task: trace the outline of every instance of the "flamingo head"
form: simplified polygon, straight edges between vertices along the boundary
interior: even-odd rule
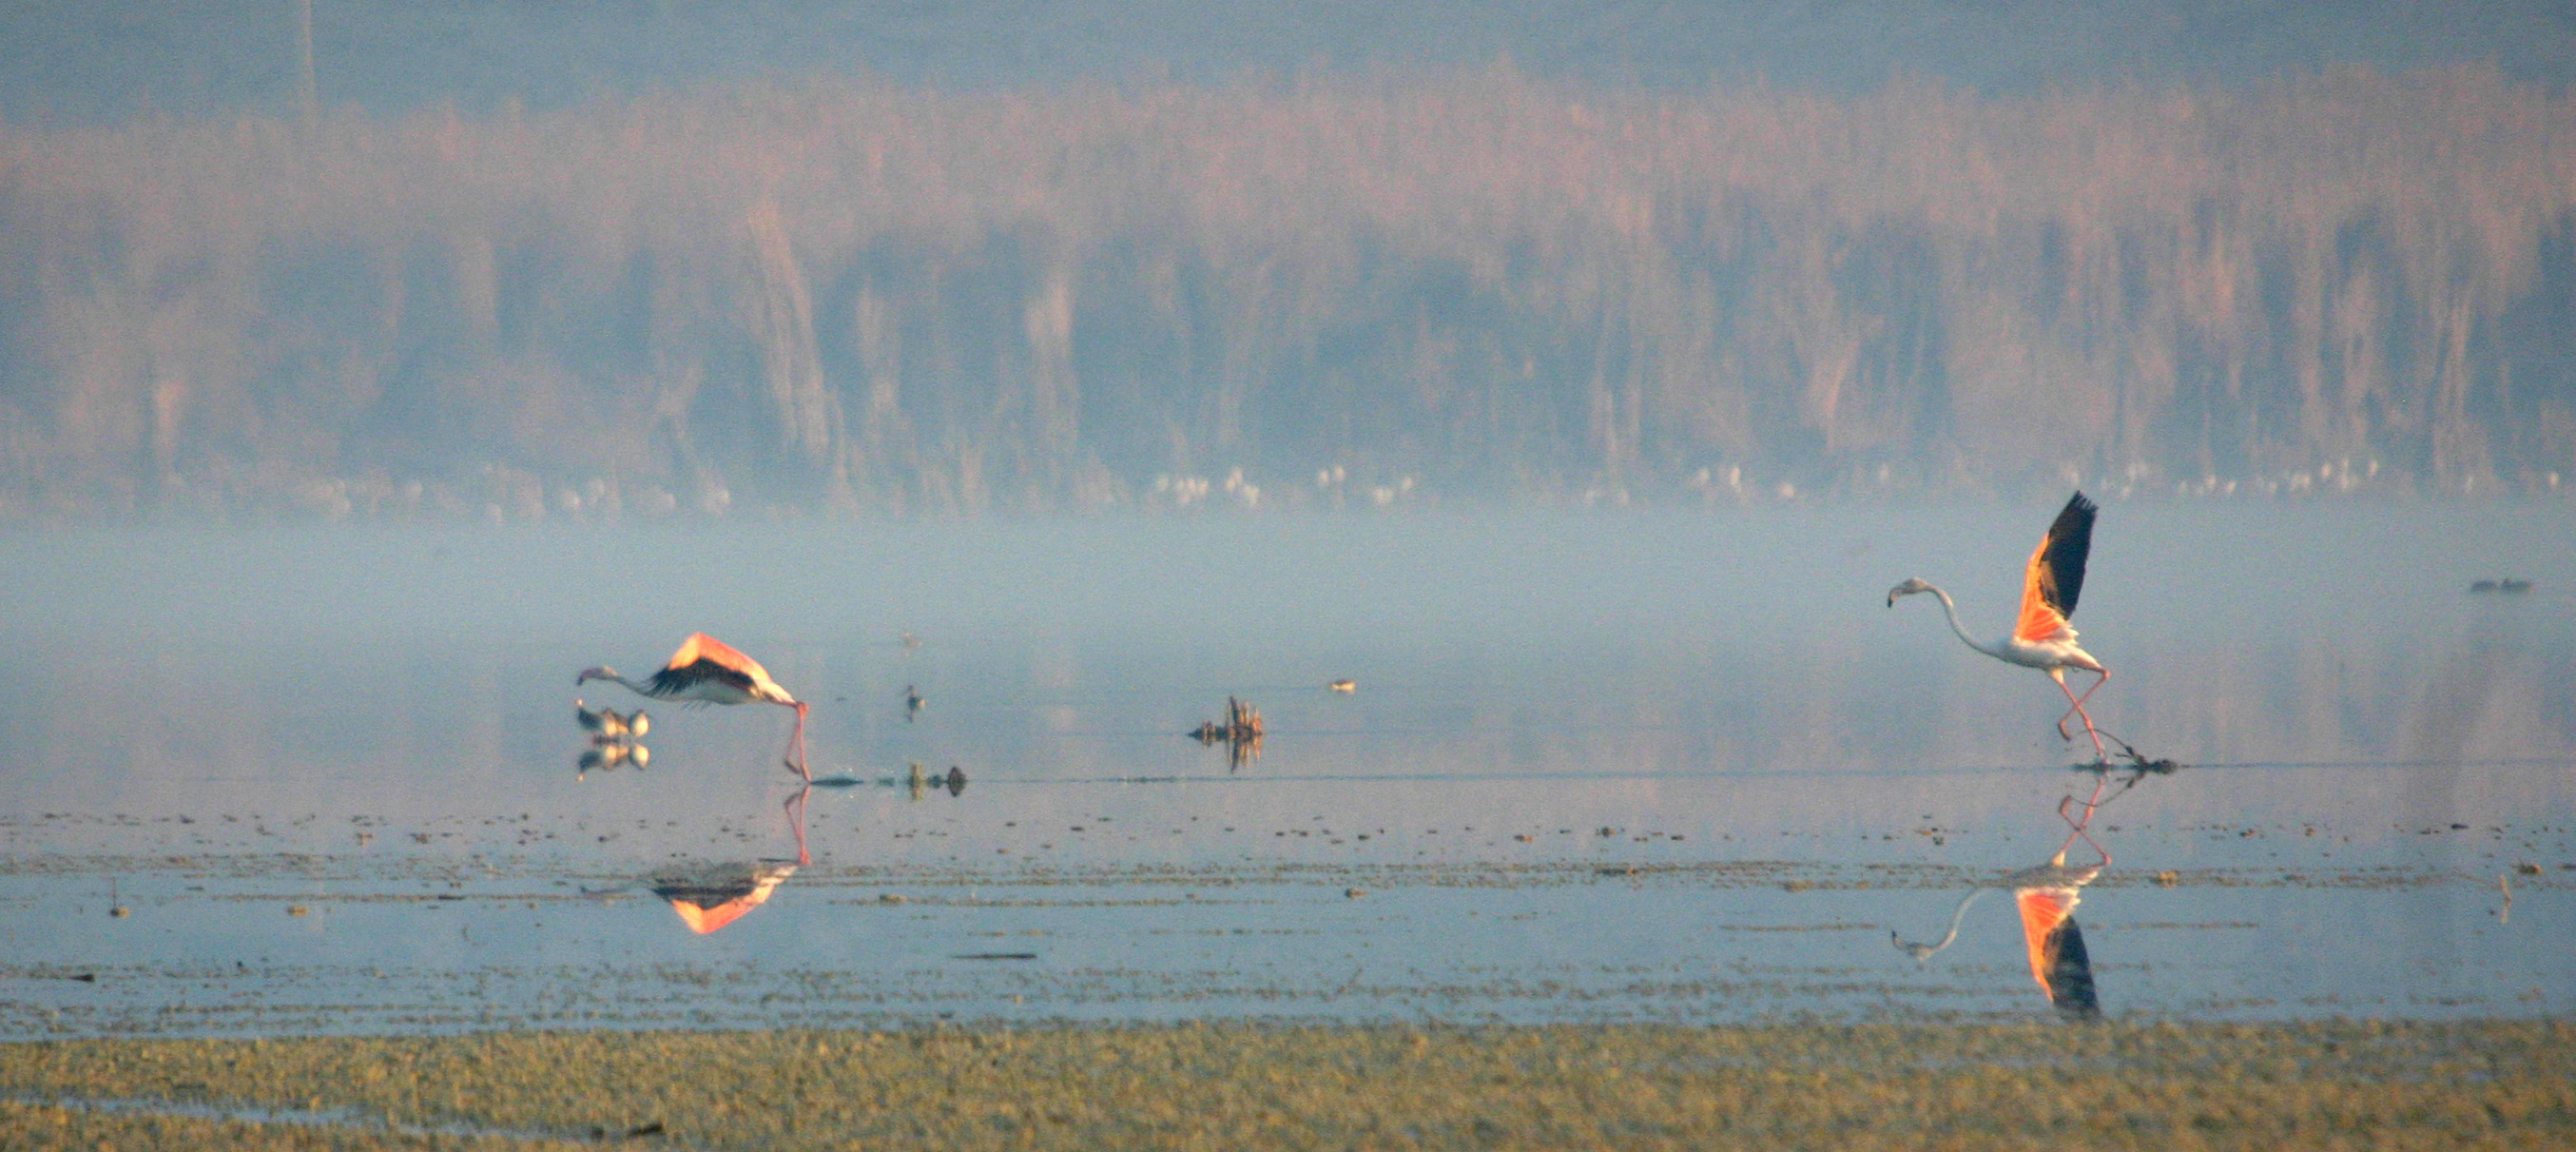
[[[1886,603],[1891,609],[1897,598],[1934,590],[1932,585],[1918,578],[1910,578],[1891,589],[1887,594]]]
[[[618,675],[613,669],[606,666],[596,666],[584,670],[577,674],[576,685],[595,679],[612,680],[618,679]]]
[[[1919,963],[1928,961],[1932,956],[1942,949],[1938,946],[1904,941],[1895,931],[1890,930],[1890,941],[1895,948],[1908,954]]]

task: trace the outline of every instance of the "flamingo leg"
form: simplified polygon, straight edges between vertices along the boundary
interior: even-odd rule
[[[2079,838],[2099,855],[2101,866],[2108,867],[2112,857],[2101,845],[2089,836],[2089,824],[2102,801],[2102,793],[2108,778],[2108,773],[2098,775],[2092,793],[2084,803],[2084,812],[2080,820],[2068,815],[2067,810],[2074,803],[2070,795],[2061,800],[2059,815],[2070,827],[2070,833],[2055,855],[2054,861],[2062,865],[2066,853]]]
[[[798,866],[810,865],[810,855],[808,851],[805,832],[805,805],[812,789],[809,783],[783,805],[789,814],[791,830],[798,846]]]
[[[2107,756],[2099,736],[2082,703],[2065,683],[2063,668],[2050,668],[2048,673],[2066,695],[2070,702],[2072,712],[2082,719],[2086,731],[2096,750],[2098,763],[2107,763]],[[2062,738],[2071,739],[2071,734],[2067,731],[2062,716],[2057,726]],[[2094,687],[2099,688],[2099,682]]]
[[[2107,681],[2109,674],[2107,669],[2091,669],[2097,672],[2097,680],[2081,697],[2073,697],[2071,708],[2058,719],[2059,732],[2063,738],[2071,739],[2071,734],[2065,729],[2065,721],[2076,716],[2082,704],[2089,701],[2090,697]]]
[[[812,778],[806,762],[804,730],[808,707],[805,702],[797,702],[792,705],[797,716],[791,741],[792,760],[791,765],[807,783],[811,783]]]

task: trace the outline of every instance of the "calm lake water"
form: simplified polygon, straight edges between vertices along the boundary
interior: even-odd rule
[[[1582,514],[1545,513],[545,528],[69,532],[0,536],[0,615],[22,654],[0,671],[0,1036],[1219,1017],[1481,1020],[2048,1019],[2010,896],[1970,904],[1954,945],[1920,962],[1890,941],[1937,942],[1963,894],[2050,857],[2066,836],[2057,806],[2094,782],[2050,727],[2065,701],[2045,679],[1961,648],[1928,598],[1884,605],[1888,586],[1921,575],[1952,591],[1973,631],[2001,633],[2048,506]],[[2576,1009],[2576,514],[2566,505],[2163,505],[2105,508],[2076,626],[2115,675],[2092,705],[2103,729],[2183,768],[2118,794],[2092,826],[2111,858],[2075,911],[2101,1010],[2130,1018],[2525,1015]],[[572,679],[595,662],[645,676],[693,629],[726,638],[812,703],[810,796],[781,765],[786,711],[650,704],[649,765],[582,770],[573,700],[631,708],[622,688]],[[1269,734],[1242,764],[1179,734],[1223,713],[1229,695],[1260,707]],[[2521,595],[2471,594],[2475,579],[2530,578]],[[966,786],[912,788],[911,764]]]

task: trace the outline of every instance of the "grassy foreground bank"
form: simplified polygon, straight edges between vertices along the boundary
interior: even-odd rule
[[[1831,1026],[1293,1027],[1221,1024],[888,1032],[520,1033],[452,1037],[68,1041],[0,1045],[0,1147],[516,1148],[607,1142],[640,1147],[1241,1148],[1837,1147],[1842,1148],[2561,1148],[2576,1146],[2576,1023],[2543,1020],[2450,1023],[2106,1024],[2095,1026]],[[61,1100],[175,1102],[177,1111],[60,1106]],[[261,1123],[207,1114],[206,1105],[270,1109]],[[309,1124],[276,1118],[310,1112],[336,1118]]]

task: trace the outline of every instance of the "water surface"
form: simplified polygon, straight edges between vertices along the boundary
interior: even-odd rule
[[[1959,647],[1929,600],[1882,601],[1908,575],[1948,587],[1973,630],[2001,632],[2046,508],[1878,508],[1675,514],[1443,514],[554,529],[32,533],[0,539],[0,617],[23,647],[0,677],[0,1024],[6,1035],[1223,1017],[1559,1020],[2048,1017],[2009,895],[1971,904],[1955,944],[1920,963],[1889,940],[1937,941],[1962,893],[2049,858],[2066,838],[2057,805],[2094,782],[2050,727],[2065,701],[2045,679]],[[2076,626],[2115,675],[2093,707],[2103,729],[2183,768],[2117,795],[2092,828],[2111,858],[2076,910],[2102,1010],[2124,1016],[2514,1015],[2565,1012],[2576,989],[2567,933],[2576,823],[2576,518],[2560,505],[2379,506],[2117,505],[2105,510]],[[815,706],[808,742],[821,787],[802,804],[802,866],[783,709],[651,705],[650,766],[579,771],[573,698],[627,709],[634,699],[571,674],[600,661],[641,677],[697,628],[750,652]],[[1182,738],[1236,696],[1260,707],[1269,730],[1254,758]],[[2529,594],[2471,595],[2472,580],[2528,577]],[[913,788],[911,765],[966,786]]]

